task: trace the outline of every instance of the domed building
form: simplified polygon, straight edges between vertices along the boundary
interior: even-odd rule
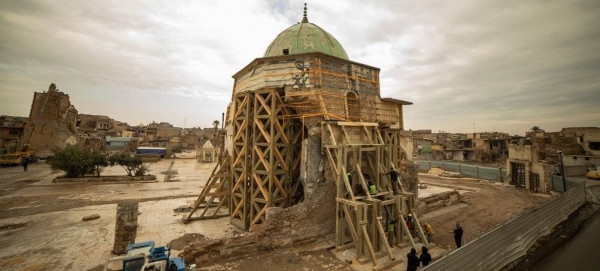
[[[242,229],[260,229],[271,232],[266,238],[283,238],[273,242],[287,244],[311,237],[336,233],[336,245],[341,246],[355,241],[358,257],[367,257],[367,243],[354,239],[362,233],[360,225],[368,212],[370,237],[378,238],[384,235],[376,230],[377,217],[369,214],[383,214],[381,208],[390,209],[389,214],[413,212],[407,208],[416,197],[408,191],[416,190],[416,173],[410,162],[416,149],[410,138],[403,134],[402,106],[412,104],[401,100],[380,97],[379,68],[351,61],[342,45],[335,37],[314,23],[309,22],[305,5],[302,20],[279,34],[267,48],[262,58],[257,58],[233,75],[234,82],[231,102],[227,109],[225,147],[226,155],[197,201],[209,206],[219,199],[219,206],[227,205],[231,223]],[[380,173],[388,172],[391,167],[399,170],[406,182],[398,196],[389,177]],[[373,240],[375,252],[383,251],[386,241]],[[369,193],[367,185],[372,182],[378,188],[376,193]],[[203,219],[192,217],[193,211],[186,220]]]

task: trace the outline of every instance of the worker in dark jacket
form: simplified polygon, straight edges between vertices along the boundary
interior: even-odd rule
[[[429,265],[429,264],[432,260],[431,256],[428,252],[428,251],[427,247],[423,246],[422,248],[422,252],[419,258],[420,263],[421,262],[423,267],[425,267]]]
[[[398,183],[398,177],[399,175],[397,171],[395,171],[393,167],[391,167],[389,172],[387,173],[382,173],[382,175],[390,175],[391,183],[394,195],[396,195],[398,194],[397,187],[396,187]]]
[[[460,225],[461,224],[457,222],[456,225],[456,227],[453,232],[454,236],[455,244],[456,242],[457,249],[461,247],[462,246],[462,242],[463,230]]]
[[[416,251],[413,247],[410,252],[410,253],[407,254],[407,271],[416,271],[420,264],[419,259],[416,254]]]
[[[28,161],[26,159],[22,159],[22,166],[24,171],[27,171],[28,165]]]

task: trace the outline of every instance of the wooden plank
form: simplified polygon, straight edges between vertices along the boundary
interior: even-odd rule
[[[271,136],[264,130],[264,126],[263,125],[259,120],[260,119],[254,119],[255,127],[257,127],[263,136],[263,137],[267,143],[270,143],[271,141]],[[255,140],[258,138],[254,138]]]
[[[342,132],[343,138],[347,145],[348,144],[353,144],[350,141],[350,137],[345,129],[345,127],[341,126],[340,127]]]
[[[336,198],[336,201],[353,207],[354,208],[356,208],[364,205],[364,203],[356,201],[349,200],[344,198]]]
[[[258,157],[262,164],[265,168],[265,170],[270,171],[271,171],[270,165],[267,160],[263,157],[265,156],[260,147],[258,146],[254,146],[254,149],[257,154]]]
[[[378,230],[381,237],[381,240],[389,258],[390,258],[392,261],[396,259],[393,256],[391,249],[389,245],[389,241],[386,235],[382,225],[382,217],[380,216],[378,216],[376,221],[377,221],[376,225]]]
[[[336,124],[339,126],[354,126],[373,127],[378,127],[379,125],[378,123],[374,122],[350,122],[338,121]]]
[[[357,234],[355,225],[352,220],[353,217],[351,215],[348,209],[347,205],[346,205],[342,203],[344,214],[345,214],[346,222],[349,225],[348,228],[350,232],[354,242],[356,245],[358,242],[358,236]]]
[[[264,109],[268,115],[272,115],[272,112],[270,106],[267,105],[265,101],[262,97],[261,95],[255,95],[256,100],[261,104],[261,106],[260,108],[256,108],[256,110]]]
[[[368,235],[367,226],[368,222],[366,220],[364,221],[359,222],[360,224],[363,235],[364,240],[367,246],[368,251],[371,258],[371,260],[374,266],[377,266],[378,264],[376,255],[372,244],[370,239]]]
[[[252,174],[253,178],[255,181],[262,194],[266,201],[269,201],[269,193],[265,190],[263,182],[261,178],[255,173]]]
[[[333,132],[330,125],[328,123],[326,126],[327,130],[329,133],[330,142],[334,145],[338,145],[335,138],[333,136]]]
[[[398,220],[401,224],[402,228],[407,234],[408,240],[409,238],[410,243],[413,248],[417,249],[416,245],[412,236],[412,234],[409,229],[406,222],[403,218],[404,217],[399,217]],[[414,224],[413,227],[415,226]]]
[[[416,215],[412,210],[410,210],[410,214],[412,214],[414,222],[416,223],[412,223],[417,225],[413,225],[417,230],[418,233],[421,238],[422,242],[425,246],[428,246],[429,244],[426,236]]]
[[[270,206],[266,205],[255,215],[255,216],[251,223],[251,225],[253,225],[257,223],[262,217],[262,216],[266,211],[266,209]]]
[[[287,198],[288,196],[287,192],[286,191],[281,183],[279,179],[276,175],[273,175],[272,178],[273,181],[280,190],[283,196]]]
[[[359,177],[359,182],[364,190],[366,198],[371,200],[371,196],[369,192],[368,187],[364,178],[362,172],[360,168],[360,164],[357,164],[355,170],[358,173]]]

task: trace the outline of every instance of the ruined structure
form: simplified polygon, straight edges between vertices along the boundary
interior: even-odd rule
[[[77,130],[80,135],[86,135],[93,138],[103,138],[107,136],[120,137],[120,136],[127,137],[122,133],[126,133],[129,129],[129,126],[125,123],[118,121],[114,120],[107,116],[101,115],[79,114],[77,120],[76,124]]]
[[[446,133],[433,133],[425,131],[412,131],[413,135],[418,139],[418,146],[420,150],[420,159],[444,160],[467,161],[475,161],[485,163],[495,163],[504,164],[508,154],[508,149],[507,145],[510,137],[507,133],[491,132],[472,133],[462,134],[458,133],[454,134]]]
[[[532,191],[541,192],[549,192],[552,175],[562,175],[560,164],[563,163],[564,176],[581,176],[591,169],[595,169],[600,162],[599,150],[600,146],[600,128],[596,127],[563,128],[560,132],[536,132],[526,133],[530,137],[513,139],[508,146],[509,150],[509,156],[506,163],[510,182],[516,186],[525,188]]]
[[[393,264],[393,258],[383,229],[389,218],[397,218],[413,212],[415,194],[408,192],[409,187],[416,190],[416,172],[412,159],[417,147],[409,136],[403,134],[403,106],[412,103],[392,98],[380,98],[379,68],[351,61],[340,43],[330,34],[308,20],[306,9],[301,22],[280,33],[267,49],[263,58],[257,58],[233,76],[235,81],[226,120],[227,128],[223,157],[199,197],[192,211],[183,221],[229,216],[232,224],[252,232],[239,243],[273,247],[286,246],[329,234],[336,233],[336,246],[340,248],[355,246],[359,260],[378,266],[378,258],[388,256]],[[389,176],[381,174],[388,171],[394,167],[403,173],[405,184],[399,195],[393,195]],[[396,243],[407,237],[414,247],[412,237],[404,234],[407,229],[403,219],[398,219]],[[377,186],[377,193],[369,194],[367,186],[370,180]]]
[[[27,123],[27,119],[28,118],[24,117],[1,115],[0,118],[0,153],[13,153],[18,151],[19,142],[19,138],[22,137],[25,125]]]
[[[69,95],[59,91],[55,84],[51,84],[47,92],[40,93],[35,91],[34,95],[28,121],[25,127],[20,146],[24,148],[31,148],[35,150],[37,155],[41,157],[46,157],[52,154],[52,149],[56,147],[63,148],[68,144],[75,145],[79,140],[76,124],[78,113],[74,106],[71,105]]]

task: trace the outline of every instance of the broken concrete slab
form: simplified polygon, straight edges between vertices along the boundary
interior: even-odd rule
[[[88,221],[95,220],[100,218],[100,215],[98,214],[91,214],[93,215],[85,216],[81,219],[83,220],[81,221]]]

